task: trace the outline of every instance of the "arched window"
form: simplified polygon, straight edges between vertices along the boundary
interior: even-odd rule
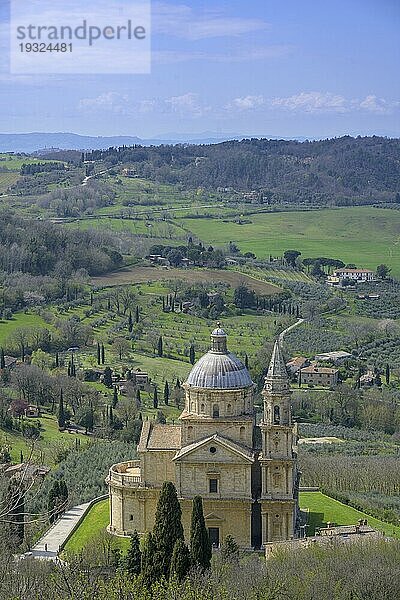
[[[205,406],[202,402],[200,412],[203,413],[205,412]]]
[[[280,424],[280,407],[278,406],[274,406],[274,424]]]
[[[229,416],[230,414],[231,416],[232,408],[231,404],[228,404],[227,407],[227,413]]]
[[[191,402],[191,412],[195,412],[195,403],[193,402]]]
[[[189,426],[187,431],[188,435],[188,439],[192,439],[193,437],[193,427],[191,426]]]
[[[214,404],[213,407],[213,416],[214,418],[219,417],[219,406],[218,404]]]
[[[240,428],[240,439],[243,440],[245,439],[245,428],[246,427],[242,426]]]

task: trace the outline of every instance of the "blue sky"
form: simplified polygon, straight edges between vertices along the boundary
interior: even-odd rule
[[[10,75],[8,55],[8,0],[0,0],[0,132],[65,131],[94,135],[137,135],[141,137],[153,137],[160,134],[214,132],[254,135],[327,137],[345,134],[379,134],[400,137],[400,2],[396,0],[213,0],[171,0],[152,3],[152,74],[129,75]]]

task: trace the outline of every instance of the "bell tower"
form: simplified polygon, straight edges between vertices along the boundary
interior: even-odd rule
[[[297,488],[298,476],[296,458],[297,431],[292,421],[290,397],[291,393],[288,375],[279,342],[276,340],[262,393],[264,404],[263,419],[260,425],[262,440],[262,452],[260,458],[262,487],[261,496],[262,530],[262,539],[264,544],[275,540],[290,539],[294,537],[297,511]]]

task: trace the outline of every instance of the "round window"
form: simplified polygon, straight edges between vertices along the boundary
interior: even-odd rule
[[[210,447],[210,453],[214,454],[214,452],[215,454],[217,450],[216,447]]]

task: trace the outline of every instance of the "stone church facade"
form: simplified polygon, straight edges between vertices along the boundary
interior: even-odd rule
[[[159,492],[164,481],[171,481],[175,484],[182,509],[182,519],[185,535],[189,535],[193,496],[200,495],[203,499],[204,514],[211,541],[217,547],[229,533],[242,548],[260,547],[271,541],[291,539],[297,535],[298,493],[299,475],[296,458],[297,431],[291,420],[290,386],[279,343],[275,343],[263,390],[264,410],[260,424],[256,425],[253,401],[255,386],[246,367],[237,357],[228,351],[226,333],[219,325],[211,334],[211,349],[194,366],[183,386],[185,391],[185,407],[177,424],[157,424],[151,421],[144,421],[138,448],[139,460],[112,465],[107,480],[110,498],[110,532],[119,535],[130,535],[135,529],[142,534],[152,529]]]

